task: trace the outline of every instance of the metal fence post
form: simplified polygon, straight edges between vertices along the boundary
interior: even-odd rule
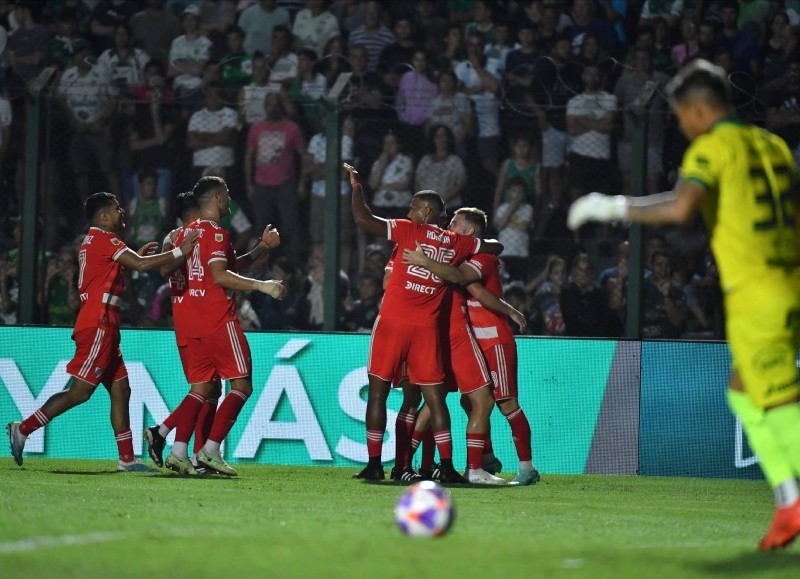
[[[341,163],[341,135],[339,119],[339,98],[353,73],[341,73],[325,98],[318,101],[326,112],[325,203],[324,233],[325,253],[324,269],[326,282],[323,288],[323,331],[336,331],[339,314],[340,294],[340,284],[339,273],[341,268],[339,247],[340,235],[341,179],[342,170]]]
[[[39,206],[38,192],[39,173],[39,143],[41,108],[41,100],[38,94],[26,98],[25,132],[24,191],[22,203],[22,224],[20,246],[19,277],[19,324],[34,324],[37,320],[36,310],[38,289],[37,278],[37,259],[39,251],[37,240],[37,218]]]
[[[341,200],[341,157],[339,115],[339,107],[335,101],[326,105],[326,143],[324,240],[326,249],[325,254],[325,283],[323,289],[324,316],[323,325],[324,331],[332,331],[336,330],[339,311],[340,293],[339,272],[341,267],[339,249],[340,227],[339,220]]]
[[[647,190],[648,120],[647,116],[650,104],[657,88],[657,82],[648,81],[627,113],[631,119],[633,128],[631,170],[631,196],[644,196]],[[643,262],[643,243],[642,224],[635,223],[630,226],[629,237],[627,304],[625,337],[641,339]]]

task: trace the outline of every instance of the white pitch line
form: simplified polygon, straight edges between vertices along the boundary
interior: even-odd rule
[[[12,553],[36,551],[42,549],[63,546],[73,546],[115,541],[123,539],[129,536],[125,533],[117,532],[98,532],[79,535],[47,536],[34,537],[18,541],[0,542],[0,554],[8,554]]]

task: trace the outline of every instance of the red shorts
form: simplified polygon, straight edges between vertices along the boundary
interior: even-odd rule
[[[401,363],[401,364],[397,372],[392,380],[391,385],[394,388],[400,387],[404,381],[408,381],[408,374],[407,365],[405,361]]]
[[[436,327],[412,326],[393,319],[387,319],[377,316],[370,345],[368,365],[368,374],[373,375],[387,382],[392,382],[400,373],[401,364],[406,361],[409,381],[413,384],[422,386],[442,383],[444,378],[438,329]]]
[[[120,334],[118,329],[96,328],[90,328],[80,331],[72,336],[76,344],[76,351],[73,358],[66,367],[66,373],[96,386],[102,383],[108,386],[119,380],[126,378],[128,374],[120,349]]]
[[[224,380],[248,377],[252,375],[252,364],[249,346],[238,321],[229,321],[211,335],[199,338],[186,336],[185,345],[179,345],[179,349],[186,379],[189,384],[197,384],[211,381],[217,378]]]
[[[188,383],[200,383],[205,381],[192,382],[189,377],[192,373],[194,360],[203,360],[205,356],[205,349],[199,339],[183,338],[177,341],[179,355],[185,376]],[[218,379],[218,374],[213,378]]]
[[[472,330],[467,324],[457,326],[451,328],[449,334],[449,344],[443,344],[443,357],[445,368],[445,389],[449,392],[459,391],[463,394],[467,394],[492,383],[486,361]]]
[[[518,398],[517,367],[517,352],[515,343],[509,344],[493,344],[486,347],[483,351],[485,357],[494,383],[494,389],[493,391],[495,400],[501,400],[513,398]]]

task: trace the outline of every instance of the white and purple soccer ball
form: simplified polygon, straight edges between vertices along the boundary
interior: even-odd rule
[[[411,486],[405,491],[398,501],[395,508],[395,519],[401,531],[408,536],[426,538],[443,536],[451,527],[456,513],[450,491],[432,481],[422,481]]]

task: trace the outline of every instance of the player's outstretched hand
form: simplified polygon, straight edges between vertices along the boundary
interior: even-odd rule
[[[253,288],[270,296],[277,300],[283,300],[286,294],[286,289],[282,282],[274,280],[267,280],[263,281],[256,281]]]
[[[199,231],[193,228],[186,236],[180,245],[181,253],[185,256],[189,254],[197,243],[199,236]]]
[[[403,250],[403,256],[402,263],[410,265],[423,266],[427,263],[427,257],[424,253],[421,246],[418,241],[416,244],[417,249],[413,251],[407,248]]]
[[[509,317],[516,323],[519,328],[520,332],[524,334],[527,328],[527,321],[524,315],[518,310],[514,309],[514,311],[509,314]]]
[[[156,253],[158,248],[158,242],[148,242],[139,248],[137,252],[140,256],[145,256],[152,255]]]
[[[268,249],[272,249],[280,245],[280,235],[278,230],[269,223],[264,230],[259,241],[265,245]]]
[[[349,172],[350,178],[351,187],[355,187],[360,184],[358,171],[351,165],[347,163],[343,163],[343,168]]]
[[[588,222],[593,221],[605,223],[623,221],[627,219],[628,207],[626,197],[621,195],[613,196],[592,192],[576,200],[570,207],[567,219],[567,225],[572,230],[576,230]]]

